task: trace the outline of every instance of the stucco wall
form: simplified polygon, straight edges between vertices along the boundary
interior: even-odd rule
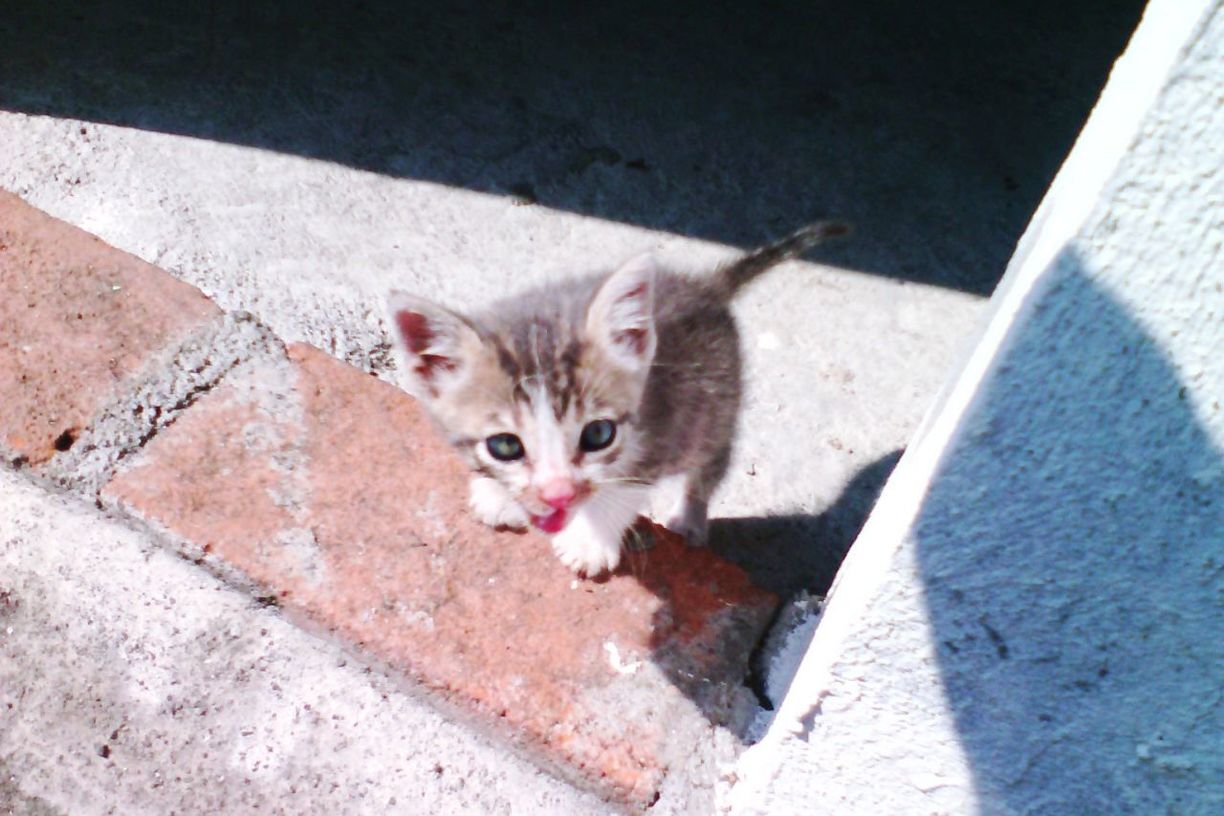
[[[1017,250],[980,341],[944,393],[895,473],[839,576],[823,621],[769,732],[738,766],[730,809],[739,813],[1224,813],[1224,315],[1224,7],[1218,2],[1154,0],[1079,140]]]

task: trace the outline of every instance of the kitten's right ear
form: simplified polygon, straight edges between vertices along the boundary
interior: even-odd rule
[[[387,304],[393,333],[403,362],[405,389],[415,397],[422,399],[436,399],[441,393],[461,381],[466,367],[481,342],[477,333],[463,317],[445,308],[401,291],[392,291],[388,297]]]
[[[656,262],[652,256],[645,254],[632,259],[611,275],[599,288],[588,310],[586,325],[587,332],[617,363],[631,371],[646,372],[653,360],[656,348],[656,333],[653,314],[656,273]]]

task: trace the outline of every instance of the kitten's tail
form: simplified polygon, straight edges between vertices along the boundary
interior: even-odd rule
[[[851,227],[844,222],[832,221],[823,221],[808,225],[784,238],[755,250],[716,271],[715,285],[729,298],[757,277],[774,266],[797,256],[809,249],[829,239],[844,236],[851,232]]]

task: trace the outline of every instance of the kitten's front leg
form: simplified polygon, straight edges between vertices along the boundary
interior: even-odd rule
[[[484,476],[473,476],[470,482],[470,490],[469,507],[477,518],[485,524],[495,528],[526,529],[529,523],[529,515],[500,483],[492,478]]]
[[[692,546],[705,546],[708,542],[708,510],[710,495],[724,477],[730,456],[730,447],[722,450],[699,470],[685,473],[680,476],[681,485],[680,494],[665,524],[667,528],[683,537],[686,543]]]
[[[577,508],[565,528],[552,537],[552,545],[555,553],[563,564],[578,573],[590,577],[615,570],[620,563],[624,533],[635,520],[646,496],[646,491],[636,487],[606,486]]]
[[[694,495],[686,490],[676,502],[664,526],[684,539],[685,543],[691,546],[705,546],[708,542],[708,500],[703,497]]]

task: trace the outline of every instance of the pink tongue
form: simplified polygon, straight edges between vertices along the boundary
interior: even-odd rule
[[[535,525],[544,532],[552,534],[558,532],[564,527],[567,520],[567,511],[563,508],[557,509],[545,516],[533,516],[532,520]]]

